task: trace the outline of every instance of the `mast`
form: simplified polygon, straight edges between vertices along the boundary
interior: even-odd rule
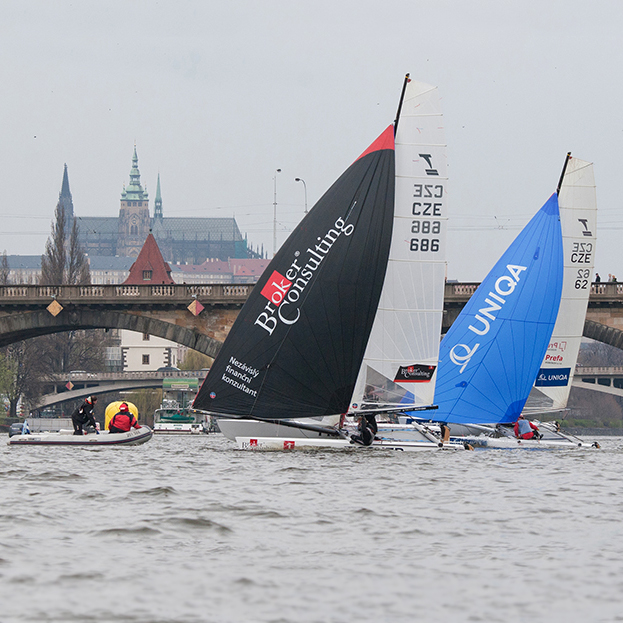
[[[406,90],[407,85],[410,81],[410,75],[411,74],[407,73],[404,79],[403,86],[395,119],[394,124],[394,136],[396,135],[398,124]]]
[[[559,195],[562,183],[564,178],[568,163],[571,157],[571,152],[568,152],[564,163],[562,171],[556,191]]]

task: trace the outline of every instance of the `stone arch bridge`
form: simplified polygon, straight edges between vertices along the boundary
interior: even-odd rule
[[[171,285],[118,285],[50,286],[28,285],[0,286],[0,347],[22,340],[46,334],[81,329],[107,328],[126,329],[161,337],[186,346],[214,358],[254,285],[255,284],[213,284],[197,285]],[[623,283],[592,284],[586,321],[583,336],[623,349]],[[475,283],[446,283],[445,292],[443,332],[447,330],[479,284]]]
[[[583,333],[584,337],[599,341],[623,350],[623,283],[596,283],[591,285],[588,308]],[[445,333],[478,286],[478,283],[447,283],[445,288],[443,332]]]
[[[46,334],[81,329],[126,329],[161,337],[189,347],[212,357],[216,355],[254,284],[185,285],[112,285],[58,286],[21,285],[0,287],[0,347],[22,340]]]

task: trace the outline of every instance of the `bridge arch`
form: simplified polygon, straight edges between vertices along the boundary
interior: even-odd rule
[[[592,339],[623,350],[623,331],[591,320],[586,320],[583,332],[584,337]]]
[[[202,333],[196,329],[182,326],[147,316],[108,310],[73,309],[64,311],[56,317],[45,311],[34,311],[0,317],[0,347],[19,341],[43,335],[82,329],[125,329],[160,337],[186,346],[214,358],[220,350],[222,342]]]

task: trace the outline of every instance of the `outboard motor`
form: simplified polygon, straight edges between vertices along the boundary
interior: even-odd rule
[[[14,423],[10,425],[9,433],[9,437],[11,437],[15,435],[21,435],[22,433],[23,424],[21,423]]]

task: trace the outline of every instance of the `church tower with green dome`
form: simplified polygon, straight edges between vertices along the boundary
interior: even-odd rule
[[[132,165],[130,173],[130,182],[123,190],[121,197],[121,204],[119,213],[117,255],[128,257],[137,257],[150,231],[151,223],[149,209],[148,194],[140,184],[140,172],[138,168],[138,158],[135,144],[132,160]]]

